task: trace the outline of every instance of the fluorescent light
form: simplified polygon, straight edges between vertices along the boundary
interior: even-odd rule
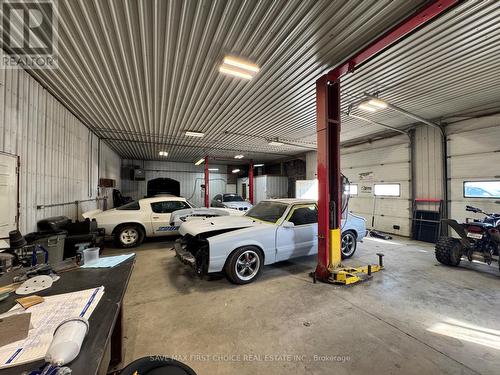
[[[191,137],[196,137],[200,138],[204,136],[205,134],[201,132],[190,131],[186,131],[185,134],[186,136]]]
[[[207,170],[212,171],[217,171],[220,169],[216,168],[210,168]]]
[[[221,65],[219,68],[219,72],[235,76],[241,78],[247,79],[249,80],[253,78],[253,76],[245,71],[241,69],[231,67],[227,65]]]
[[[265,165],[263,164],[256,164],[255,163],[254,168],[258,167],[262,167]]]
[[[376,112],[377,110],[377,108],[369,105],[368,102],[364,102],[359,105],[358,106],[359,109],[370,112]]]
[[[239,68],[256,73],[260,71],[260,68],[256,65],[250,62],[231,56],[227,56],[223,59],[224,64],[230,65]]]
[[[206,159],[202,158],[196,162],[195,165],[197,166],[202,164],[202,162],[203,164],[205,160]]]
[[[164,151],[160,151],[159,154],[159,156],[168,156],[168,152]]]
[[[239,173],[240,171],[240,169],[236,169],[232,170],[232,173]]]
[[[367,104],[373,107],[380,108],[380,109],[384,109],[388,107],[388,104],[385,102],[381,100],[377,99],[370,99]]]
[[[244,155],[237,155],[233,157],[236,159],[243,159],[244,157]]]
[[[267,143],[271,146],[283,146],[284,144],[284,143],[277,141],[270,141]]]

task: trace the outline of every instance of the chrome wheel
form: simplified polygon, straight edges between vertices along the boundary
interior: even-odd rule
[[[343,257],[347,258],[351,257],[354,253],[356,249],[356,238],[354,234],[350,232],[347,232],[342,235],[342,247],[341,249]]]
[[[255,277],[258,272],[260,268],[260,259],[258,255],[255,251],[251,250],[247,250],[242,253],[238,258],[235,264],[235,270],[237,275],[240,280],[246,281],[250,280]]]
[[[120,241],[125,245],[131,245],[137,242],[139,238],[139,232],[134,228],[127,228],[120,232]]]

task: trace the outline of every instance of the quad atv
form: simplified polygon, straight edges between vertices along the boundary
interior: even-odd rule
[[[435,254],[436,258],[440,263],[451,266],[458,266],[463,256],[467,257],[468,261],[477,260],[489,264],[495,261],[499,263],[500,237],[500,214],[492,214],[486,213],[480,209],[470,206],[466,206],[466,211],[484,214],[485,218],[481,220],[468,221],[461,224],[455,220],[447,219],[443,219],[442,222],[450,226],[460,237],[459,239],[450,237],[441,237],[435,247]]]

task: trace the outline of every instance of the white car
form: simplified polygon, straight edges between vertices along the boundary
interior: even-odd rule
[[[182,262],[191,266],[200,274],[224,272],[229,280],[237,284],[246,284],[256,279],[261,272],[264,265],[317,253],[317,220],[318,214],[316,201],[296,199],[278,199],[261,201],[241,217],[226,216],[185,221],[178,230],[183,237],[175,242],[176,255]],[[349,258],[354,254],[358,241],[362,240],[366,233],[365,219],[349,213],[342,221],[342,258]]]
[[[184,198],[173,196],[158,196],[160,197],[147,198],[141,199],[107,211],[95,210],[83,214],[84,218],[96,219],[98,226],[105,229],[105,233],[107,238],[111,237],[115,240],[116,244],[122,247],[132,247],[141,244],[145,237],[153,237],[174,235],[178,235],[178,226],[170,225],[172,212],[196,207]]]
[[[223,194],[219,194],[214,197],[211,202],[211,207],[228,208],[241,211],[246,211],[250,209],[253,205],[249,202],[245,200],[239,195],[232,193],[227,193]]]

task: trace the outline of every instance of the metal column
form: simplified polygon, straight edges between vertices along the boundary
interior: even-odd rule
[[[207,155],[205,158],[204,181],[205,183],[205,190],[204,199],[205,207],[207,207],[208,208],[210,204],[209,199],[209,159]]]
[[[330,83],[324,75],[316,83],[317,138],[318,156],[318,168],[317,172],[319,183],[318,222],[318,263],[316,271],[316,277],[327,280],[334,268],[340,267],[341,259],[341,237],[340,233],[342,192],[341,192],[340,157],[340,79]]]
[[[254,204],[254,164],[253,160],[250,160],[249,171],[249,199],[251,204]]]

